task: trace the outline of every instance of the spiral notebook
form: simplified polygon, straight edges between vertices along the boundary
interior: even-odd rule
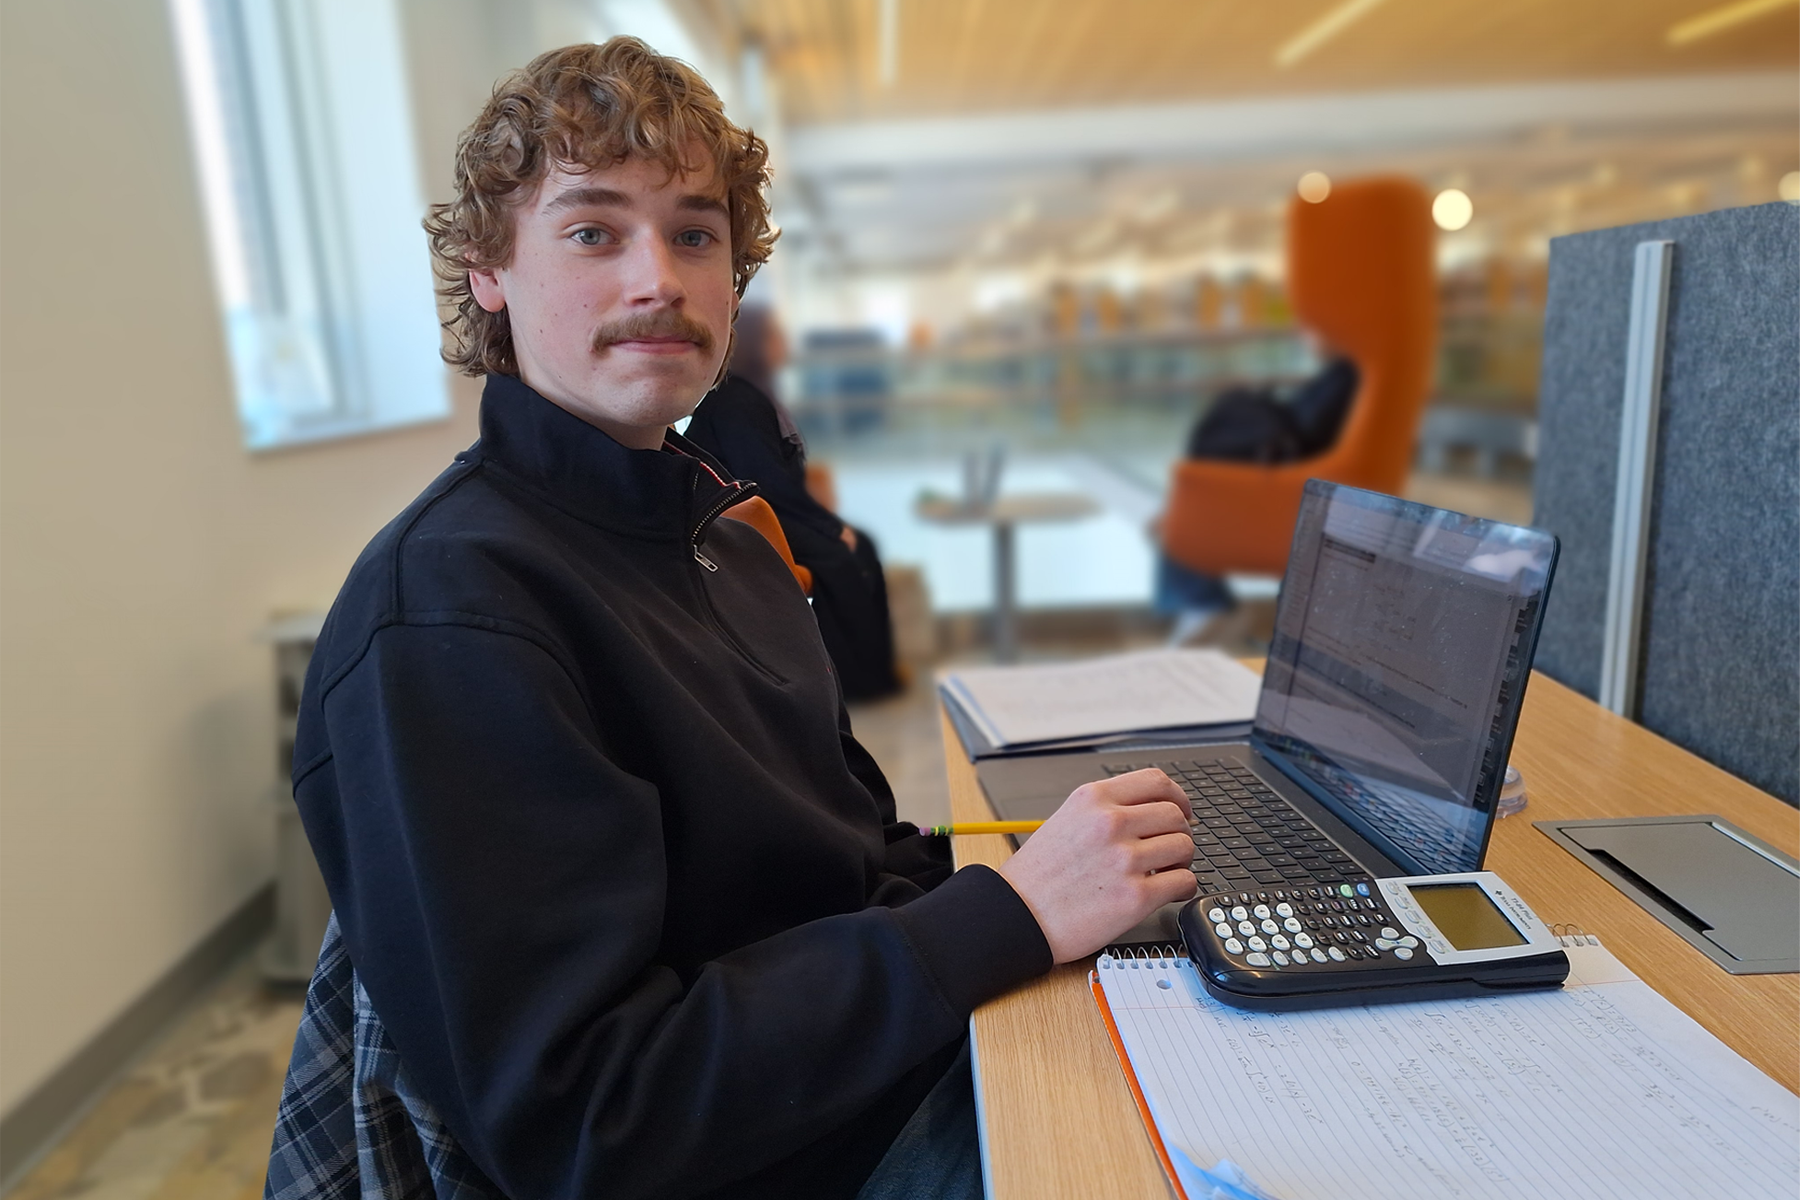
[[[1091,976],[1092,989],[1163,1167],[1183,1200],[1316,1200],[1558,1197],[1579,1198],[1727,1196],[1789,1200],[1800,1194],[1800,1101],[1647,986],[1590,936],[1563,938],[1573,969],[1563,990],[1503,997],[1283,1013],[1253,1013],[1224,1006],[1207,995],[1185,956],[1100,957]]]

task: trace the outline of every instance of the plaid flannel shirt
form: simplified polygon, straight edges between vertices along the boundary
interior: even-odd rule
[[[504,1195],[466,1155],[431,1103],[418,1093],[351,963],[333,913],[309,989],[278,1111],[264,1200],[505,1200]]]

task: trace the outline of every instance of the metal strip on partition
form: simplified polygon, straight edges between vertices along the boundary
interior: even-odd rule
[[[1656,443],[1673,247],[1673,241],[1646,241],[1636,246],[1622,411],[1609,580],[1606,604],[1599,702],[1610,711],[1636,719],[1644,588],[1649,542],[1649,513],[1654,483]]]

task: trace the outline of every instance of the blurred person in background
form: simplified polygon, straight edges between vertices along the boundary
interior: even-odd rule
[[[1288,463],[1318,456],[1333,447],[1343,428],[1361,379],[1356,365],[1310,331],[1305,336],[1324,366],[1308,379],[1288,390],[1267,386],[1241,386],[1227,389],[1201,414],[1190,431],[1184,453],[1187,459],[1233,461],[1261,465]],[[1177,618],[1172,640],[1181,645],[1205,638],[1221,616],[1237,606],[1225,579],[1186,567],[1160,552],[1157,560],[1154,599],[1157,610]]]
[[[813,573],[812,607],[847,700],[864,700],[890,695],[899,689],[885,575],[872,538],[842,520],[808,490],[805,441],[787,408],[779,399],[774,377],[787,359],[787,343],[775,314],[768,306],[747,303],[739,308],[727,377],[702,400],[685,432],[686,438],[718,458],[739,479],[754,481],[777,515],[796,562]]]

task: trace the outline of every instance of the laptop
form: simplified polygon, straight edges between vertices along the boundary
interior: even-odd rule
[[[1313,479],[1306,485],[1281,591],[1258,706],[1247,742],[1107,749],[981,761],[977,776],[1000,819],[1046,818],[1081,784],[1153,765],[1184,788],[1196,819],[1192,864],[1201,895],[1241,893],[1247,904],[1293,901],[1355,903],[1381,878],[1478,870],[1485,852],[1560,546],[1550,534]],[[1117,944],[1180,943],[1172,904],[1120,938]]]

